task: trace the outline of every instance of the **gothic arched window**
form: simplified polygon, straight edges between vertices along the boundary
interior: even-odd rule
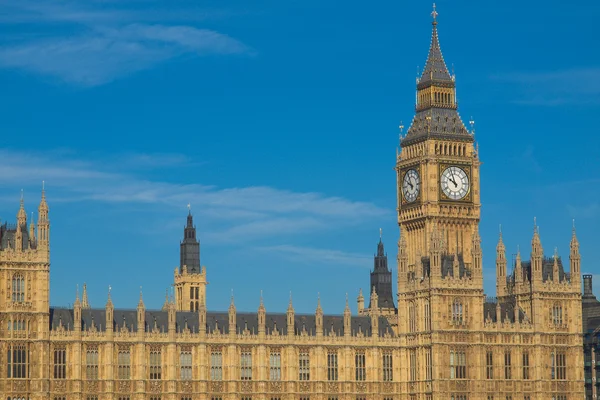
[[[551,317],[552,319],[552,323],[557,326],[562,325],[563,323],[563,310],[561,305],[557,303],[555,303],[552,308],[552,313]]]
[[[21,303],[25,301],[25,280],[22,274],[14,274],[12,281],[12,301],[15,302]]]
[[[453,324],[458,325],[462,325],[464,320],[463,311],[463,305],[461,301],[457,299],[453,302],[452,307],[452,320]]]

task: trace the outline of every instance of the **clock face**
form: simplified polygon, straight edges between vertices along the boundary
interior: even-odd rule
[[[463,169],[455,166],[450,166],[442,172],[440,182],[442,191],[449,199],[456,200],[462,199],[469,193],[469,177]]]
[[[420,191],[420,177],[418,173],[415,169],[411,169],[405,172],[402,184],[402,192],[405,200],[410,203],[414,202],[417,198]]]

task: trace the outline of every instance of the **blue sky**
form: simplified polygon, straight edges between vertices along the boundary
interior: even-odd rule
[[[18,2],[0,1],[0,219],[14,222],[22,187],[28,213],[37,208],[42,180],[46,181],[52,228],[51,304],[72,304],[76,285],[87,281],[92,306],[104,307],[109,284],[117,308],[136,307],[140,285],[148,308],[160,308],[177,264],[187,205],[191,203],[201,242],[202,264],[208,268],[208,308],[225,310],[233,288],[238,310],[257,310],[261,288],[268,311],[285,311],[291,290],[297,312],[314,312],[319,292],[326,313],[342,313],[347,292],[354,310],[359,287],[366,288],[381,227],[391,265],[395,265],[398,232],[395,213],[395,157],[400,120],[408,127],[414,112],[415,75],[425,61],[431,36],[430,2],[408,2],[246,1],[163,2],[155,1],[66,1],[46,3],[26,0]],[[600,12],[598,2],[582,4],[554,1],[438,1],[440,43],[447,63],[455,68],[460,112],[466,122],[473,116],[482,162],[482,234],[486,293],[495,293],[495,248],[501,223],[509,255],[520,245],[523,257],[528,257],[535,215],[546,254],[567,256],[573,217],[581,243],[583,273],[598,274],[596,288],[600,288],[596,230],[600,220],[600,139],[597,117],[600,110],[600,54],[597,50],[594,16]]]

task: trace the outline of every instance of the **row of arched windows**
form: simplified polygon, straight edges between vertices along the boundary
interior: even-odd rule
[[[14,274],[12,281],[12,301],[14,302],[21,303],[25,301],[25,277],[21,274]]]
[[[465,144],[436,143],[435,146],[435,155],[461,156],[465,156],[467,149]]]

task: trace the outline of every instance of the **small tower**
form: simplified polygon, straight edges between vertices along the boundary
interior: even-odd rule
[[[520,253],[520,249],[518,247],[515,262],[515,272],[514,270],[515,278],[515,282],[518,284],[522,282],[523,280],[523,271],[521,257]]]
[[[34,215],[32,211],[31,216],[31,218],[29,230],[29,248],[36,248],[35,226],[34,219]]]
[[[496,294],[498,298],[502,297],[506,295],[506,266],[507,266],[505,246],[503,242],[502,232],[500,229],[498,243],[496,249],[497,254],[496,261]]]
[[[88,300],[87,287],[86,283],[83,284],[82,303],[82,309],[89,309],[91,308]]]
[[[350,337],[351,335],[351,311],[349,307],[348,299],[348,295],[346,293],[346,300],[344,312],[344,336],[346,337]]]
[[[23,251],[25,249],[27,230],[27,223],[26,212],[25,212],[23,195],[21,192],[20,206],[19,210],[17,214],[17,224],[15,238],[15,250],[19,251]]]
[[[560,277],[558,261],[559,256],[558,255],[558,250],[555,246],[555,249],[553,257],[553,269],[552,280],[556,283],[560,283]]]
[[[373,286],[370,300],[371,306],[370,310],[371,326],[371,335],[374,337],[378,337],[379,333],[379,317],[378,296],[375,288]]]
[[[318,303],[315,314],[316,336],[318,337],[322,337],[323,335],[323,312],[320,301],[320,294],[318,297]]]
[[[360,289],[359,292],[359,294],[357,298],[357,302],[358,314],[360,315],[363,313],[364,309],[364,297],[362,291],[362,289]]]
[[[140,288],[140,292],[139,301],[137,307],[137,330],[138,336],[143,336],[145,331],[145,306],[143,300],[143,296],[141,286]]]
[[[264,336],[266,332],[266,311],[263,300],[262,292],[261,290],[260,302],[258,310],[258,332],[259,336]]]
[[[543,249],[540,238],[539,233],[539,229],[534,218],[534,232],[532,240],[531,261],[531,281],[534,286],[538,284],[542,283],[543,279]]]
[[[107,304],[106,302],[105,308],[105,312],[106,316],[105,321],[106,331],[109,336],[113,334],[114,326],[114,306],[111,297],[111,288],[109,285]]]
[[[44,183],[42,186],[42,191],[41,200],[38,209],[38,228],[37,226],[38,233],[37,235],[38,249],[45,251],[47,258],[48,263],[49,261],[50,231],[49,210],[46,200]]]
[[[178,311],[198,311],[201,303],[206,304],[206,268],[200,266],[200,245],[196,237],[196,228],[193,222],[193,217],[188,203],[188,210],[187,221],[184,230],[184,237],[180,244],[180,263],[179,267],[175,268],[174,275],[176,306]]]
[[[438,228],[437,224],[434,224],[433,229],[431,235],[431,244],[429,249],[430,265],[430,275],[432,279],[441,278],[442,274],[441,268],[442,268],[441,260],[443,245],[443,239],[441,233]]]
[[[570,246],[570,267],[571,283],[575,289],[579,292],[581,285],[581,259],[579,251],[579,243],[576,235],[575,224],[573,221],[572,236]],[[591,279],[590,281],[590,293],[591,291]]]
[[[81,323],[82,319],[81,310],[82,310],[79,295],[79,290],[77,286],[76,295],[76,299],[74,303],[73,309],[74,313],[74,330],[77,336],[81,331]]]
[[[199,332],[201,337],[203,337],[206,335],[207,321],[207,313],[206,306],[204,303],[200,303],[198,312],[199,318]]]
[[[290,297],[288,307],[286,312],[287,326],[287,335],[291,337],[294,336],[295,332],[295,311],[293,307],[292,300],[292,296],[290,291]]]
[[[472,238],[471,253],[473,274],[474,278],[483,282],[482,261],[482,257],[481,238],[478,229],[477,223],[474,227],[474,232]]]
[[[230,305],[228,311],[229,326],[228,327],[230,336],[235,337],[237,331],[236,320],[236,308],[234,302],[233,290],[231,296]]]
[[[400,238],[398,244],[398,278],[397,276],[398,284],[398,291],[402,292],[406,286],[408,270],[408,260],[409,262],[408,253],[406,235],[402,229],[400,229]]]
[[[375,287],[377,292],[379,295],[379,307],[387,310],[391,313],[395,311],[395,306],[392,288],[392,273],[388,268],[388,260],[384,250],[384,245],[382,241],[382,234],[380,228],[380,238],[377,247],[377,252],[374,257],[374,268],[370,275],[370,286]],[[372,308],[371,303],[368,307]]]

